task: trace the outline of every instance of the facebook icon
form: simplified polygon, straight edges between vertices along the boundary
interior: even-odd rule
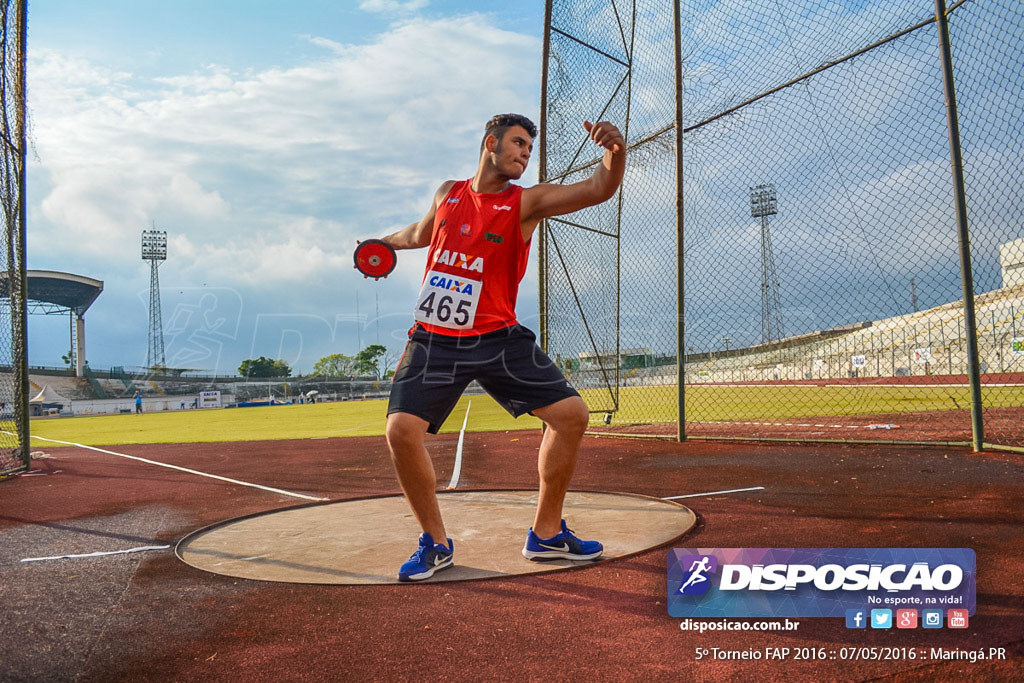
[[[866,610],[862,609],[846,609],[846,627],[851,628],[862,629],[866,628]]]

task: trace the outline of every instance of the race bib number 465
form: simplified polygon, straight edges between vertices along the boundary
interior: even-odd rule
[[[482,287],[482,282],[435,271],[429,271],[425,278],[416,304],[415,319],[421,322],[453,329],[471,329],[473,325]]]

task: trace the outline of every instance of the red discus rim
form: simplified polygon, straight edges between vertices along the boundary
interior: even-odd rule
[[[354,252],[354,266],[365,276],[377,279],[388,276],[394,269],[397,263],[397,257],[395,251],[390,245],[379,239],[370,239],[359,243]]]

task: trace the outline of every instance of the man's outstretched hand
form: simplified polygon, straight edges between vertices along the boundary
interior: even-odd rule
[[[621,133],[617,127],[608,121],[602,121],[595,124],[588,121],[584,121],[583,126],[588,133],[591,139],[598,145],[614,153],[617,153],[625,150],[625,142]]]

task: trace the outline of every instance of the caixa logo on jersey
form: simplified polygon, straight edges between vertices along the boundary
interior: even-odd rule
[[[974,615],[976,595],[974,550],[960,548],[685,548],[669,550],[667,570],[668,613],[676,617],[843,617],[848,608],[961,608]]]

